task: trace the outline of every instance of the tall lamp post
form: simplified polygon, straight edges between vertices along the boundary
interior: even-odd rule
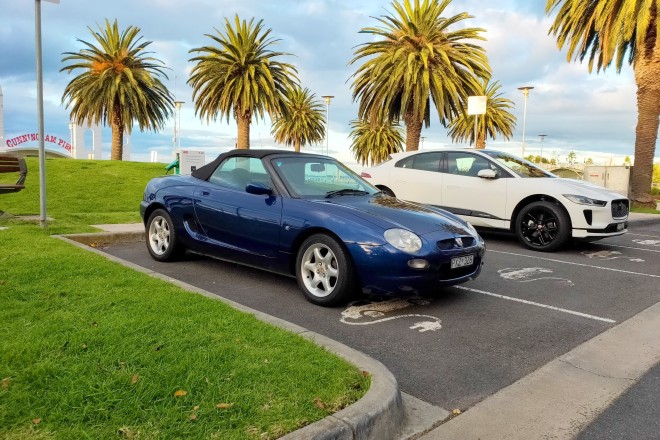
[[[525,86],[517,88],[522,91],[524,99],[524,105],[523,122],[522,145],[522,156],[524,159],[525,153],[525,136],[526,122],[527,100],[529,93],[530,90],[534,88],[533,86]]]
[[[174,150],[180,150],[180,113],[182,105],[186,102],[180,101],[174,101],[175,106],[174,125]]]
[[[47,217],[46,208],[46,186],[45,163],[44,128],[43,88],[42,50],[41,25],[41,0],[35,0],[35,27],[36,59],[36,69],[38,112],[38,138],[39,160],[40,205],[40,224],[42,227],[46,226]],[[59,4],[59,0],[43,0],[49,2]]]
[[[325,95],[321,97],[324,98],[326,105],[326,155],[330,154],[329,153],[329,107],[331,99],[335,97],[331,95]]]
[[[544,138],[547,137],[547,134],[541,134],[537,136],[539,136],[541,140],[541,144],[540,153],[541,161],[542,163],[543,153],[543,146]]]

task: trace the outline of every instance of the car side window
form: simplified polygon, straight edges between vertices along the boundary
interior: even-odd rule
[[[413,168],[414,156],[409,156],[396,162],[395,167],[400,168],[405,168],[409,169]]]
[[[449,174],[472,177],[478,177],[478,173],[483,169],[492,169],[498,176],[502,175],[500,169],[492,162],[480,156],[466,152],[449,152],[447,158],[447,168],[446,172]]]
[[[230,157],[221,163],[207,181],[224,187],[228,187],[241,190],[245,190],[248,183],[261,183],[271,186],[270,179],[260,159],[256,158],[238,157]]]
[[[426,171],[438,172],[440,168],[442,153],[435,152],[433,153],[422,153],[413,155],[403,159],[395,164],[396,167],[404,168],[408,168]]]

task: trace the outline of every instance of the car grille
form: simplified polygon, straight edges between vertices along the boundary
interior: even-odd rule
[[[468,248],[474,246],[476,242],[475,238],[470,236],[463,236],[437,241],[437,248],[440,250],[448,250],[455,249]]]
[[[629,199],[620,199],[612,201],[611,205],[612,217],[615,218],[623,218],[627,216],[629,212]]]

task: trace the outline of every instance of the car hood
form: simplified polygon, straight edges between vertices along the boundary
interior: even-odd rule
[[[574,194],[581,195],[592,198],[602,200],[624,199],[628,197],[611,190],[593,183],[577,180],[565,178],[558,178],[552,180],[558,180],[559,185],[563,188],[562,191],[567,191],[566,194]]]
[[[421,235],[437,231],[446,231],[454,235],[474,235],[467,226],[466,222],[452,214],[443,210],[429,206],[403,201],[392,197],[381,195],[374,196],[340,196],[332,198],[315,200],[318,204],[330,205],[350,213],[380,227],[384,230],[394,228],[401,228],[409,230]]]

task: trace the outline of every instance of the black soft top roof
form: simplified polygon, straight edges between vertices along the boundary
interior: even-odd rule
[[[211,162],[199,168],[192,172],[192,176],[206,181],[213,173],[221,162],[230,157],[249,157],[261,159],[269,155],[282,154],[307,154],[305,153],[296,153],[289,150],[265,149],[258,149],[254,150],[246,149],[235,149],[221,154]]]

